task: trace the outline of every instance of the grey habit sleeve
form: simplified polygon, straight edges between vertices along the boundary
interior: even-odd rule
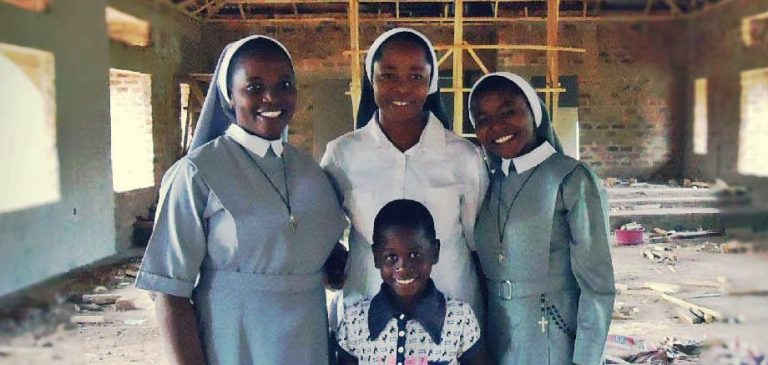
[[[570,175],[565,178],[563,189],[563,201],[568,212],[567,216],[572,238],[570,251],[572,269],[581,291],[578,308],[577,325],[573,362],[577,364],[599,364],[600,362],[612,315],[615,292],[613,269],[608,240],[608,222],[605,191],[601,188],[600,180],[584,164],[579,164]]]
[[[136,287],[182,297],[190,297],[200,270],[201,263],[206,253],[206,236],[203,217],[209,194],[209,189],[198,174],[195,166],[186,158],[182,158],[166,172],[160,191],[160,199],[157,210],[154,230],[147,247],[136,282]]]

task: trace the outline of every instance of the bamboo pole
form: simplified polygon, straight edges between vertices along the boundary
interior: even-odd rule
[[[549,0],[548,5],[547,22],[546,26],[547,30],[547,47],[555,47],[558,42],[559,8],[560,0]],[[547,52],[547,65],[546,86],[554,88],[559,86],[558,52],[550,49]],[[557,115],[559,98],[559,93],[546,93],[546,103],[549,111],[551,109],[551,118],[553,125]]]
[[[463,0],[456,0],[454,4],[454,40],[453,45],[459,48],[455,48],[453,54],[453,90],[454,94],[453,117],[453,131],[458,134],[463,133],[463,94],[462,89],[464,88],[463,75],[463,53],[461,48],[463,41]]]
[[[488,68],[486,67],[482,61],[478,56],[473,48],[467,48],[467,50],[470,55],[479,67],[480,67],[484,74],[488,74],[489,72]],[[466,46],[469,43],[465,42],[464,42]]]
[[[359,0],[349,0],[348,5],[348,12],[350,35],[350,44],[353,55],[351,65],[351,78],[350,93],[352,105],[352,113],[353,129],[355,123],[362,91],[361,83],[362,79],[361,60],[359,32]]]
[[[486,50],[522,50],[545,51],[551,50],[556,51],[568,52],[585,53],[587,49],[581,48],[553,46],[539,45],[524,45],[520,44],[506,45],[479,45],[463,44],[459,46],[450,45],[440,46],[434,46],[435,51],[463,49]],[[344,55],[350,55],[356,52],[349,50],[343,52]],[[359,50],[358,53],[363,54],[367,53],[367,50]]]

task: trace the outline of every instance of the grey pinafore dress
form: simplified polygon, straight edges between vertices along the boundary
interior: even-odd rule
[[[518,174],[512,170],[507,177],[499,173],[494,174],[476,225],[476,240],[488,291],[486,337],[490,354],[500,364],[596,364],[600,362],[611,317],[615,293],[613,271],[607,239],[607,219],[603,191],[596,176],[583,164],[560,153],[555,153],[535,167]],[[510,209],[513,198],[519,190],[518,195]]]
[[[321,269],[332,248],[341,235],[345,220],[335,195],[324,173],[314,161],[288,144],[283,145],[291,207],[298,222],[294,230],[289,224],[286,206],[253,163],[257,162],[285,197],[285,182],[281,160],[270,149],[263,158],[245,150],[227,134],[200,147],[176,163],[164,177],[154,232],[137,279],[137,287],[184,297],[191,297],[197,314],[205,353],[209,364],[319,364],[327,361],[327,320],[324,289],[321,283]]]

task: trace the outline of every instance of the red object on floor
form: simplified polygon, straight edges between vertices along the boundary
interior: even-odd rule
[[[617,245],[632,245],[643,244],[644,242],[643,233],[644,235],[644,229],[638,230],[628,230],[616,229],[614,232],[616,239]]]

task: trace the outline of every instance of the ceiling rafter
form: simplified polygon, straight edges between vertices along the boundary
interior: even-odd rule
[[[203,22],[237,21],[246,23],[283,24],[287,23],[348,22],[347,12],[349,0],[152,0],[170,5],[189,16]],[[732,0],[559,0],[560,20],[564,22],[605,20],[618,21],[666,20],[695,15],[711,7]],[[446,25],[452,22],[456,12],[456,1],[450,0],[357,0],[361,22],[397,22],[411,24],[438,23]],[[524,21],[541,22],[546,20],[549,4],[546,0],[463,0],[461,4],[463,19],[468,25],[498,21],[507,22]]]

